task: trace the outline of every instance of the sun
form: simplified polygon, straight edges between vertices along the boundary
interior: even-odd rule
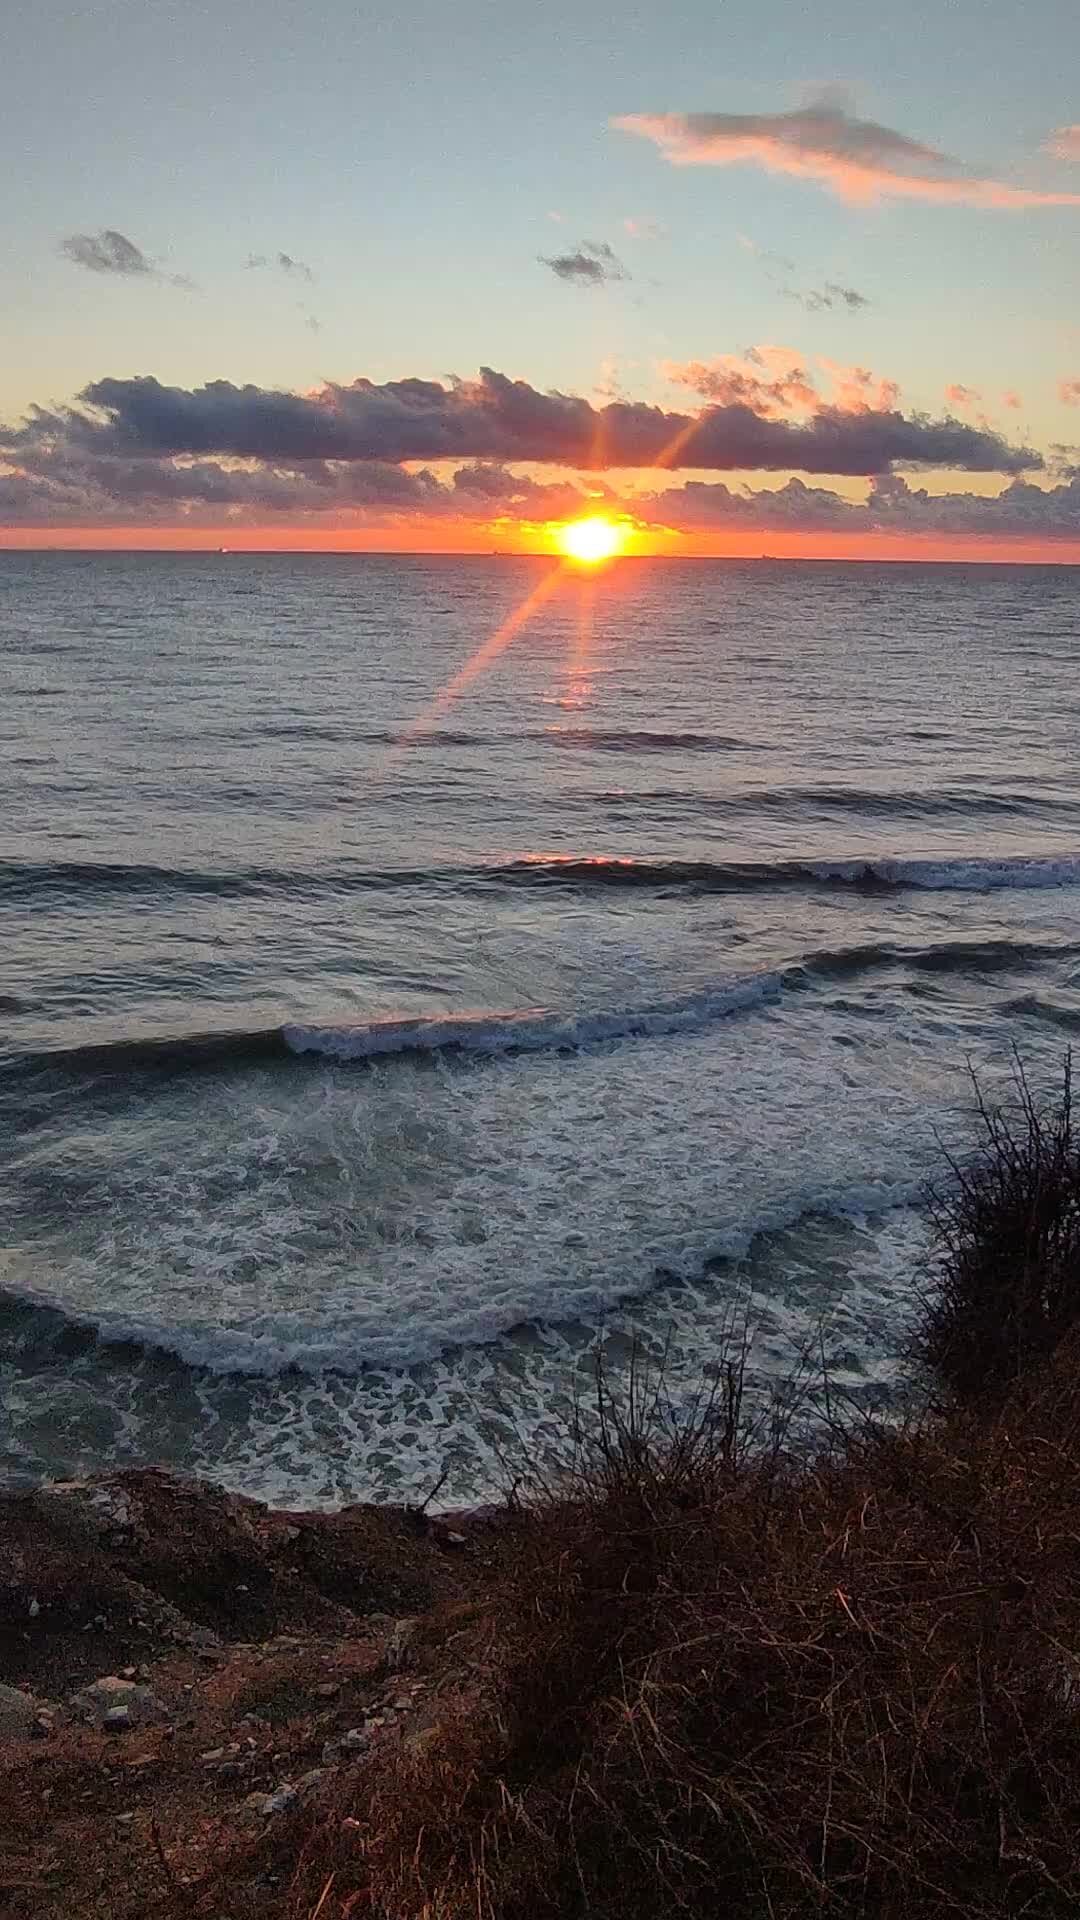
[[[598,564],[615,556],[624,546],[627,536],[626,530],[616,522],[598,514],[561,525],[555,529],[555,539],[558,550],[568,558],[586,565]]]

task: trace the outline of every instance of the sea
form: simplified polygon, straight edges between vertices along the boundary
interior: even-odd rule
[[[0,553],[0,1482],[19,1486],[120,1465],[164,1463],[283,1506],[491,1498],[524,1461],[556,1459],[600,1363],[617,1382],[648,1358],[678,1405],[743,1344],[750,1390],[766,1394],[812,1364],[852,1408],[889,1410],[907,1390],[904,1349],[930,1260],[925,1188],[973,1139],[973,1082],[1005,1099],[1019,1059],[1037,1089],[1056,1084],[1080,1020],[1080,568],[626,560],[587,573],[539,557]]]

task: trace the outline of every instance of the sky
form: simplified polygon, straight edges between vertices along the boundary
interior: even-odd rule
[[[1073,0],[914,0],[903,12],[854,0],[681,0],[613,7],[590,0],[397,0],[214,0],[6,0],[0,145],[7,217],[0,300],[0,545],[550,551],[562,521],[602,512],[619,522],[631,552],[1080,560],[1080,10]]]

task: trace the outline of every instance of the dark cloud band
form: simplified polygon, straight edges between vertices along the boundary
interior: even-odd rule
[[[953,419],[933,420],[892,409],[851,412],[825,405],[805,424],[763,415],[746,403],[711,405],[686,413],[619,399],[598,407],[581,397],[539,389],[484,368],[476,380],[442,383],[419,379],[328,386],[313,396],[217,381],[195,389],[167,386],[150,376],[102,379],[85,388],[76,405],[60,410],[34,409],[21,429],[0,429],[0,452],[16,461],[44,448],[63,446],[80,453],[131,458],[229,458],[275,464],[462,460],[556,464],[590,470],[653,467],[801,472],[866,478],[901,467],[937,466],[976,472],[1021,473],[1044,465],[1037,451],[1011,445],[994,430]]]

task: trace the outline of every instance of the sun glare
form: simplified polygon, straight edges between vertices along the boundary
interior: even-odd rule
[[[602,515],[593,515],[561,526],[556,530],[555,537],[558,550],[572,560],[589,565],[595,565],[611,558],[620,551],[626,541],[626,533],[623,527]]]

